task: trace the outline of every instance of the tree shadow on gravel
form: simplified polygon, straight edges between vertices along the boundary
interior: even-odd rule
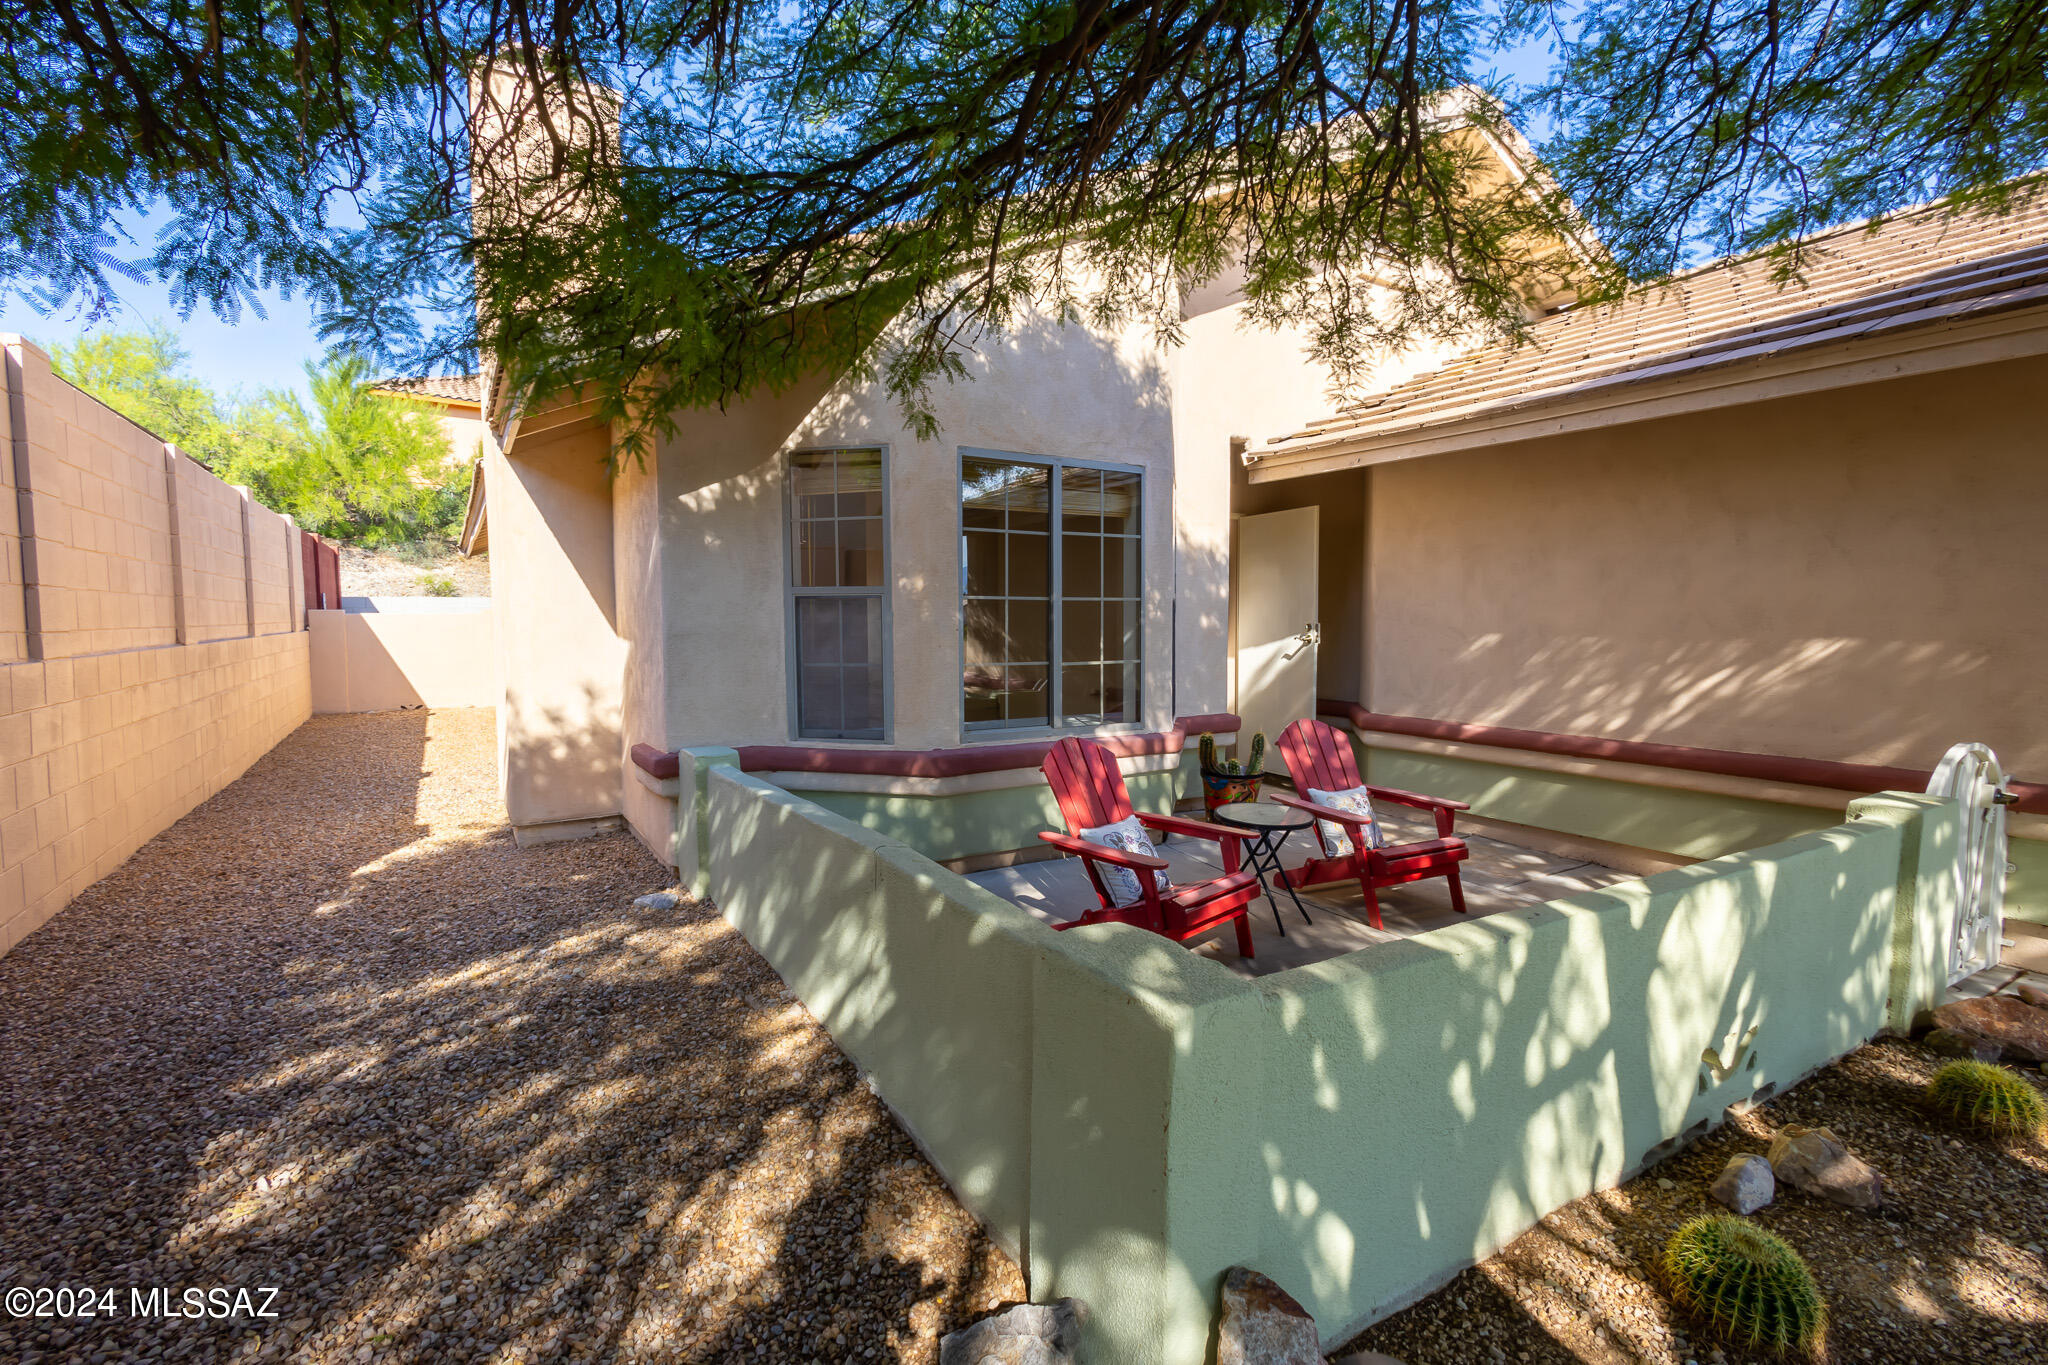
[[[117,1312],[90,1319],[0,1319],[0,1356],[25,1359],[556,1360],[917,1360],[934,1358],[937,1335],[1022,1292],[1021,1276],[957,1203],[818,1025],[713,909],[691,902],[663,911],[630,903],[669,878],[630,834],[516,850],[494,799],[490,712],[318,718],[0,962],[0,1282],[117,1290]],[[129,1290],[278,1287],[272,1317],[133,1317]]]
[[[1933,1118],[1922,1101],[1923,1086],[1944,1059],[1903,1041],[1870,1044],[1707,1136],[1625,1185],[1576,1200],[1434,1294],[1371,1327],[1353,1342],[1417,1365],[1494,1361],[1758,1365],[1774,1357],[1729,1346],[1672,1311],[1656,1265],[1665,1236],[1693,1214],[1720,1211],[1704,1190],[1732,1155],[1766,1151],[1771,1134],[1786,1124],[1828,1125],[1886,1179],[1886,1203],[1875,1211],[1849,1210],[1788,1188],[1753,1217],[1806,1255],[1830,1307],[1829,1359],[1837,1361],[2045,1361],[2048,1322],[2048,1141],[1991,1140]]]

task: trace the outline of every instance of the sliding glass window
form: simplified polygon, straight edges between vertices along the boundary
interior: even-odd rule
[[[790,511],[791,587],[795,673],[793,690],[798,737],[882,740],[886,735],[885,567],[886,525],[883,453],[879,448],[795,452],[790,465]]]
[[[968,730],[1133,723],[1138,717],[1141,652],[1141,474],[1135,470],[978,452],[962,452],[963,704]]]

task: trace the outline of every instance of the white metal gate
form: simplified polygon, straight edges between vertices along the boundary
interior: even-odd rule
[[[1983,743],[1961,742],[1951,747],[1933,772],[1927,793],[1959,800],[1963,809],[1963,833],[1955,864],[1956,914],[1949,941],[1949,980],[1951,984],[1998,962],[2001,954],[2003,893],[2009,867],[2005,807],[2017,798],[2004,790],[2004,773],[1993,751]]]

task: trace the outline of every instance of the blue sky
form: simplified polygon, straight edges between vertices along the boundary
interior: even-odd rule
[[[302,362],[322,354],[310,308],[302,301],[265,297],[266,320],[246,311],[237,324],[224,323],[203,307],[181,320],[169,299],[169,289],[157,284],[138,285],[122,283],[122,310],[94,324],[97,331],[122,331],[160,320],[178,335],[192,357],[189,369],[219,391],[291,388],[304,392]],[[76,307],[45,316],[19,298],[0,301],[0,332],[18,332],[44,346],[72,341],[84,330]]]

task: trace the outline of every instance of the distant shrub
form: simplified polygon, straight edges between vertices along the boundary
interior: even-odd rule
[[[2048,1107],[2034,1087],[2017,1073],[2000,1065],[1961,1059],[1941,1067],[1927,1088],[1929,1105],[1953,1119],[2002,1133],[2030,1136],[2039,1133],[2048,1122]]]
[[[1664,1252],[1664,1267],[1679,1307],[1703,1319],[1739,1345],[1781,1354],[1791,1349],[1812,1354],[1821,1342],[1827,1319],[1826,1307],[1806,1263],[1790,1245],[1758,1225],[1725,1213],[1696,1217],[1674,1232]]]
[[[421,581],[426,595],[436,597],[453,597],[458,595],[457,585],[451,577],[444,575],[426,575]]]

